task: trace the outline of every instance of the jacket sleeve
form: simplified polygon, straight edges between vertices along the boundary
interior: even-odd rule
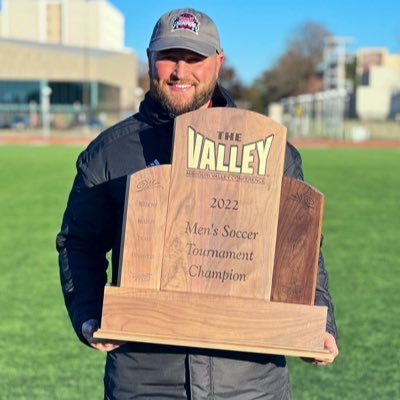
[[[56,246],[59,253],[59,265],[61,285],[65,303],[73,326],[77,335],[82,342],[87,343],[82,335],[81,328],[83,322],[93,318],[100,321],[104,287],[107,280],[106,270],[108,265],[106,254],[111,248],[110,234],[112,230],[111,223],[110,208],[108,204],[107,184],[96,185],[91,181],[90,174],[81,161],[81,156],[77,162],[77,172],[64,215],[61,229],[56,239]]]
[[[338,335],[335,319],[333,302],[328,289],[328,273],[325,266],[323,255],[320,249],[318,264],[317,280],[315,298],[315,305],[321,305],[326,306],[328,310],[327,315],[327,321],[326,330],[330,333],[337,339]],[[299,152],[288,142],[286,152],[285,165],[284,174],[291,177],[304,181],[304,177],[302,169],[302,161]],[[321,237],[321,248],[323,241]]]

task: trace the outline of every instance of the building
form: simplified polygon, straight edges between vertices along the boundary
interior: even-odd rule
[[[52,126],[62,128],[84,123],[98,118],[112,122],[120,118],[122,114],[131,113],[137,109],[137,61],[135,53],[131,50],[124,48],[124,16],[106,0],[0,0],[0,125],[9,126],[14,119],[34,127],[42,126],[50,117]]]
[[[124,16],[111,4],[105,0],[2,0],[2,4],[0,16],[0,37],[7,39],[12,39],[70,46],[92,48],[105,50],[124,51]]]
[[[356,94],[356,111],[359,118],[361,119],[384,120],[390,118],[400,118],[400,55],[396,54],[391,54],[384,48],[363,48],[358,50],[357,55],[357,76],[358,84]]]

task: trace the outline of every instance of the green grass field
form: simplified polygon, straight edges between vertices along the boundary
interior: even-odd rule
[[[399,273],[400,209],[400,149],[301,149],[306,180],[325,194],[324,231],[324,254],[330,274],[330,286],[336,309],[337,320],[340,332],[340,356],[333,366],[317,367],[293,358],[289,359],[294,399],[348,399],[400,399],[400,371],[398,364],[400,357]],[[104,355],[81,345],[75,337],[65,311],[59,285],[57,258],[54,243],[74,174],[74,162],[81,148],[75,147],[36,147],[0,145],[0,355],[0,399],[32,399],[47,400],[101,399]]]

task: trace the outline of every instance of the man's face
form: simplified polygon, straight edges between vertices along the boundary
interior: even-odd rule
[[[172,49],[163,51],[149,53],[150,92],[151,96],[165,107],[169,113],[176,116],[184,113],[202,108],[207,108],[215,87],[219,72],[224,58],[223,54],[218,54],[208,57],[203,56],[188,50],[180,49]]]

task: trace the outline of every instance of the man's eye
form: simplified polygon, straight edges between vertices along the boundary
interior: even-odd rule
[[[188,57],[186,60],[187,63],[198,63],[202,61],[204,59],[200,57]]]
[[[157,59],[160,61],[167,61],[176,62],[176,57],[169,55],[162,55],[164,56],[159,56]]]
[[[176,63],[180,61],[183,61],[189,64],[193,64],[202,62],[202,61],[206,58],[201,56],[195,55],[187,55],[173,54],[174,53],[168,54],[169,53],[165,54],[158,54],[157,59],[159,61],[173,62]]]

